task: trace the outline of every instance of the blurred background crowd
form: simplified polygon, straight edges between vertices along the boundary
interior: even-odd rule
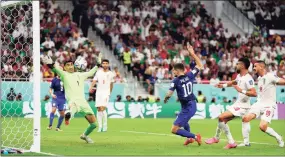
[[[96,65],[96,59],[100,53],[104,53],[88,37],[88,29],[95,31],[118,59],[122,61],[128,72],[138,80],[143,81],[150,87],[154,85],[157,80],[169,80],[175,78],[171,72],[174,63],[184,63],[188,72],[195,66],[193,59],[185,55],[185,42],[190,42],[198,56],[202,59],[204,67],[197,79],[197,82],[214,84],[218,82],[231,80],[236,77],[235,66],[240,57],[247,56],[251,61],[250,73],[253,64],[258,60],[264,60],[268,66],[268,71],[285,78],[285,36],[276,34],[272,35],[268,34],[270,29],[284,29],[285,6],[284,1],[230,1],[256,25],[256,29],[250,34],[241,35],[230,32],[223,24],[221,19],[216,19],[209,14],[201,2],[180,1],[176,0],[170,1],[165,0],[159,1],[143,1],[135,0],[131,1],[73,0],[73,10],[63,11],[55,1],[40,0],[40,31],[41,55],[48,55],[54,58],[58,64],[62,65],[64,61],[71,59],[75,60],[78,56],[83,56],[88,62],[87,70]],[[27,5],[12,7],[1,12],[1,39],[2,43],[1,54],[1,78],[8,80],[31,80],[32,76],[32,25],[31,6],[29,2]],[[41,65],[41,75],[43,79],[53,78],[54,74],[46,65]],[[121,77],[116,67],[116,82],[123,82]]]

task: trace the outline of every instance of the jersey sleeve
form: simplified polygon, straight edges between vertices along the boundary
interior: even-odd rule
[[[254,87],[254,81],[252,77],[248,77],[247,81],[246,79],[246,83],[247,89],[255,88]]]
[[[170,85],[170,86],[169,90],[174,91],[176,87],[175,78]]]
[[[198,74],[200,70],[196,67],[194,67],[194,69],[186,74],[187,76],[191,78],[195,78]]]
[[[234,81],[238,82],[239,78],[240,78],[240,74],[238,74],[235,79]]]
[[[282,79],[277,76],[278,75],[273,74],[268,75],[270,76],[270,81],[274,84],[276,84]]]
[[[53,79],[50,84],[50,88],[54,89],[54,79]]]
[[[84,77],[82,78],[87,79],[89,77],[93,76],[96,72],[98,69],[98,68],[96,65],[95,67],[91,69],[91,70],[87,72],[81,73],[81,77]]]
[[[62,70],[58,65],[54,65],[54,68],[52,70],[56,73],[61,77],[64,77],[65,71]]]

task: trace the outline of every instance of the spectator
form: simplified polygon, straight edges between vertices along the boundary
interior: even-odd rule
[[[117,95],[116,102],[121,102],[121,95]]]
[[[160,97],[156,98],[155,102],[160,102],[160,98],[158,98]]]
[[[126,101],[129,102],[133,101],[130,99],[132,99],[130,95],[127,95],[126,97]]]
[[[22,94],[20,92],[16,97],[16,101],[22,101]]]
[[[10,92],[7,94],[7,98],[5,98],[9,101],[14,101],[17,95],[16,94],[14,91],[14,88],[10,88]]]
[[[210,85],[215,85],[219,83],[220,81],[217,77],[217,75],[215,73],[210,80]]]
[[[131,54],[128,48],[124,50],[126,51],[122,53],[124,54],[123,55],[124,65],[127,66],[128,71],[131,71]]]
[[[116,83],[122,83],[123,81],[122,77],[121,76],[119,70],[118,72],[118,67],[115,67],[114,70],[115,75],[114,79]]]
[[[198,103],[203,103],[205,98],[205,97],[202,93],[202,91],[198,91],[198,96],[197,97]]]
[[[143,96],[138,96],[137,102],[143,102],[144,101],[142,97]]]

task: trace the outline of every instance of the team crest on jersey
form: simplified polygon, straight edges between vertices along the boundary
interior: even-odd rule
[[[174,83],[170,83],[172,84],[169,86],[174,87]]]

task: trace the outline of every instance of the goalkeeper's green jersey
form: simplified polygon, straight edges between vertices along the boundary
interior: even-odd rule
[[[68,101],[68,102],[72,100],[85,100],[84,88],[85,80],[89,77],[94,76],[94,75],[98,68],[97,66],[87,72],[78,72],[70,73],[62,70],[57,66],[55,65],[53,69],[60,77],[63,83],[65,91],[65,96]]]

